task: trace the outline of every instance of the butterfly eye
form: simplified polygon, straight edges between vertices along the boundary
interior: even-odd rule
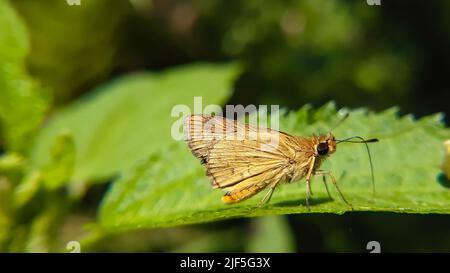
[[[326,155],[328,153],[329,149],[328,144],[324,142],[318,144],[316,149],[319,155]]]

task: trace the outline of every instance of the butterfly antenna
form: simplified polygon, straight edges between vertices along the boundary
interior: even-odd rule
[[[379,140],[375,138],[367,140],[359,136],[356,136],[341,140],[337,140],[336,144],[343,143],[343,142],[354,143],[363,143],[365,144],[368,155],[370,165],[372,180],[372,188],[373,196],[375,196],[375,178],[374,173],[372,160],[370,150],[368,144],[369,143],[378,142]],[[351,139],[359,139],[359,141],[355,141]]]

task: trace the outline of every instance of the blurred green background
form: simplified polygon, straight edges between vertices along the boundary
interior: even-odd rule
[[[234,91],[222,104],[278,104],[289,109],[296,109],[308,103],[318,107],[332,100],[340,107],[368,107],[376,111],[398,105],[401,113],[412,113],[417,117],[438,112],[450,113],[450,19],[450,2],[445,0],[426,1],[396,0],[382,1],[381,6],[370,6],[363,0],[246,1],[192,0],[177,1],[173,0],[80,0],[81,5],[70,5],[61,0],[31,1],[23,0],[1,1],[4,8],[9,3],[25,24],[29,53],[23,52],[24,71],[37,87],[27,88],[36,98],[32,104],[36,109],[20,116],[15,122],[41,116],[29,128],[1,138],[0,149],[6,154],[15,153],[25,158],[32,144],[31,139],[48,118],[101,85],[133,72],[146,71],[156,72],[179,65],[201,62],[224,63],[234,61],[242,65],[242,71],[233,84]],[[366,252],[366,243],[373,240],[381,242],[383,251],[450,251],[450,217],[443,215],[402,215],[386,213],[352,213],[343,215],[300,215],[278,216],[254,219],[240,219],[176,228],[146,230],[89,239],[87,251],[192,251],[347,252]],[[7,229],[0,233],[0,251],[62,251],[68,241],[83,237],[85,225],[95,221],[98,207],[112,179],[101,178],[95,185],[68,189],[77,192],[76,196],[62,197],[59,191],[44,194],[45,201],[29,204],[0,221]],[[0,195],[10,187],[6,179],[0,179]],[[8,132],[8,115],[3,115],[1,131]],[[9,157],[9,164],[21,165]],[[41,216],[41,209],[50,212]],[[164,96],[176,96],[168,92]]]

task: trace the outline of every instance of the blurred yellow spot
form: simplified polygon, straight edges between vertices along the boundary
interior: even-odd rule
[[[226,195],[222,197],[222,201],[225,203],[234,203],[237,201],[231,197],[232,196]]]
[[[283,32],[288,36],[295,36],[300,34],[304,30],[305,26],[305,20],[301,15],[297,13],[292,11],[287,11],[282,17],[280,21],[280,26]]]
[[[443,163],[441,167],[442,170],[448,179],[450,179],[450,140],[446,140],[444,143],[444,147],[445,155]]]

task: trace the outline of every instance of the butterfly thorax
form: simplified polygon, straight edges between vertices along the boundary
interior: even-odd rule
[[[334,136],[330,134],[325,135],[306,137],[296,137],[296,144],[294,148],[294,155],[290,162],[292,164],[289,172],[287,176],[289,182],[300,180],[306,177],[311,167],[312,162],[315,161],[311,171],[313,175],[317,169],[318,170],[325,159],[329,156],[336,151],[336,142]]]

